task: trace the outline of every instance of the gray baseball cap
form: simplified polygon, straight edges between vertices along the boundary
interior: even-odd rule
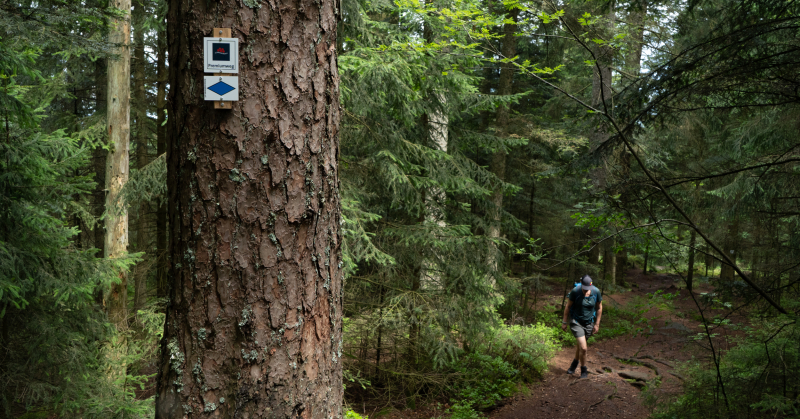
[[[592,285],[592,278],[588,275],[584,275],[581,280],[581,286],[583,290],[590,290],[593,288]]]

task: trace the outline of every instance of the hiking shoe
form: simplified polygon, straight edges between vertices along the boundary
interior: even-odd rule
[[[586,366],[582,366],[581,369],[581,373],[580,378],[588,378],[588,369]]]
[[[579,361],[576,359],[575,359],[567,371],[568,374],[574,374],[577,368]]]

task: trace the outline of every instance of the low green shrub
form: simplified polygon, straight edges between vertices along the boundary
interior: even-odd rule
[[[356,412],[352,410],[347,410],[345,414],[345,419],[368,419],[368,415],[361,415]]]
[[[456,403],[446,411],[450,414],[450,419],[479,419],[481,416],[470,405],[462,403]]]
[[[515,392],[519,371],[499,357],[493,357],[485,354],[471,353],[459,359],[454,368],[461,374],[461,379],[456,381],[455,386],[457,391],[458,401],[456,405],[460,404],[467,407],[489,408],[505,397],[509,397]]]
[[[521,378],[528,381],[535,377],[540,375],[546,370],[548,361],[552,358],[559,347],[557,339],[557,329],[540,324],[524,326],[516,325],[509,326],[505,325],[495,328],[491,332],[476,349],[477,352],[502,359],[514,368],[520,371]]]
[[[474,346],[471,352],[460,357],[453,367],[459,375],[453,386],[458,401],[451,409],[451,414],[469,419],[473,408],[484,409],[492,406],[503,398],[515,394],[519,381],[529,381],[540,375],[546,370],[548,362],[554,355],[559,346],[556,337],[556,330],[543,324],[526,326],[512,326],[502,325],[491,330],[480,340],[480,344]]]

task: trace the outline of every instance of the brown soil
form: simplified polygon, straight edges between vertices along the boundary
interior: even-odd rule
[[[582,417],[603,418],[648,418],[655,400],[662,402],[679,395],[683,390],[682,379],[674,367],[685,361],[696,360],[710,364],[711,357],[695,303],[676,274],[656,274],[642,275],[641,269],[631,269],[626,276],[627,285],[632,291],[617,294],[607,293],[603,295],[604,306],[630,307],[637,297],[644,298],[659,290],[665,293],[680,293],[673,300],[674,311],[653,308],[642,316],[651,319],[643,332],[635,336],[627,335],[603,339],[603,325],[609,326],[611,315],[604,315],[598,336],[599,342],[590,343],[587,364],[590,374],[588,379],[566,374],[566,370],[574,357],[575,346],[564,348],[551,360],[549,370],[540,381],[531,385],[527,391],[505,400],[485,415],[493,419],[547,419],[552,418],[565,419]],[[384,415],[366,411],[370,416],[391,419],[415,419],[448,417],[445,411],[449,404],[424,405],[416,409],[394,410]],[[551,285],[550,291],[539,296],[535,310],[543,310],[548,306],[561,307],[563,283]],[[715,349],[725,351],[734,345],[733,337],[742,333],[720,328],[713,331],[719,335],[714,340]],[[646,384],[618,376],[618,372],[625,370],[646,374],[648,379]],[[655,385],[655,370],[644,365],[619,361],[625,359],[636,358],[658,368],[661,377],[659,385]],[[695,285],[694,296],[700,301],[700,293],[713,291],[709,285]],[[708,311],[705,316],[726,315],[721,311]],[[739,314],[731,319],[738,323],[747,322]],[[694,338],[701,332],[701,339]]]
[[[539,419],[588,417],[603,418],[647,418],[650,414],[640,382],[634,383],[619,376],[617,372],[621,370],[634,371],[647,374],[650,401],[674,397],[682,392],[682,383],[673,367],[680,362],[692,359],[711,359],[703,347],[706,342],[693,339],[702,330],[701,323],[684,314],[697,313],[697,309],[687,290],[682,289],[674,301],[675,311],[671,312],[657,309],[650,310],[645,316],[658,318],[650,322],[651,330],[637,336],[622,336],[590,344],[587,365],[591,373],[587,380],[565,373],[574,357],[574,346],[563,349],[550,361],[550,369],[541,382],[531,385],[529,394],[516,396],[506,401],[504,405],[488,415],[494,419],[535,418]],[[633,291],[621,294],[604,296],[604,304],[625,305],[637,296],[645,296],[658,290],[675,293],[679,285],[678,278],[672,275],[659,274],[643,276],[640,270],[632,270],[626,278]],[[646,366],[620,362],[619,358],[648,357],[644,361],[658,368],[661,378],[661,385],[653,386],[656,371]],[[724,336],[715,341],[715,346],[729,347],[728,338]],[[695,288],[695,295],[706,290]],[[598,337],[602,337],[602,324]],[[614,372],[608,372],[603,369],[610,369]]]

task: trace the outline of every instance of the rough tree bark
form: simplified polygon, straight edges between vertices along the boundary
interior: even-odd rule
[[[109,33],[109,42],[114,46],[112,52],[119,57],[108,61],[107,122],[110,149],[106,161],[106,196],[105,243],[104,254],[106,258],[122,257],[127,252],[128,238],[128,214],[124,208],[115,209],[117,198],[129,175],[130,96],[130,20],[126,17],[112,21]],[[112,285],[107,301],[107,309],[110,321],[120,329],[127,327],[127,272],[120,270],[119,275],[120,283]],[[111,6],[123,11],[131,11],[131,0],[112,0]]]
[[[336,47],[337,3],[333,1],[285,0],[281,2],[224,0],[170,0],[168,21],[170,83],[168,130],[169,244],[171,289],[157,382],[156,418],[322,418],[341,417],[342,392],[342,283],[338,152],[339,98]],[[214,27],[227,27],[240,41],[240,100],[229,110],[215,110],[211,102],[203,102],[202,37],[211,36]]]
[[[148,148],[148,140],[146,120],[147,103],[145,88],[145,65],[144,34],[145,12],[143,0],[134,0],[132,18],[134,31],[133,62],[133,86],[134,104],[133,113],[135,117],[136,161],[137,168],[141,169],[149,163]],[[133,311],[134,315],[146,305],[147,289],[147,260],[150,256],[146,254],[145,259],[134,268],[134,304]],[[147,252],[149,240],[148,220],[149,208],[146,202],[141,202],[136,219],[136,252]]]

